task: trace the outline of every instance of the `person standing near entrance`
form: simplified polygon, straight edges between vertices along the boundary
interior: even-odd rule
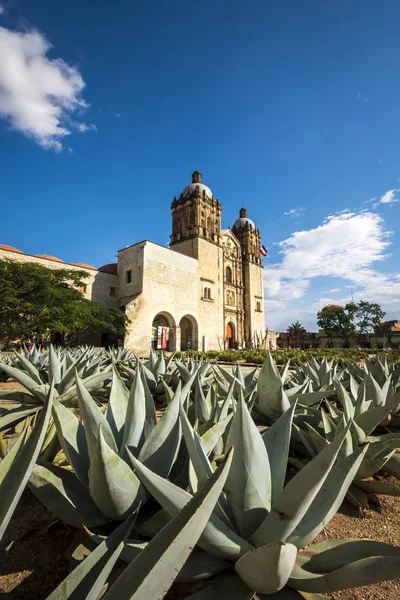
[[[187,343],[187,349],[189,350],[191,349],[191,345],[192,345],[190,340],[188,340]]]

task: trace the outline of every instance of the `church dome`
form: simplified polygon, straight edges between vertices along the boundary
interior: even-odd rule
[[[51,255],[43,254],[37,254],[36,257],[44,259],[61,263],[62,263],[66,262],[57,257]]]
[[[199,171],[195,171],[192,175],[192,183],[185,187],[181,195],[184,199],[185,198],[192,195],[195,191],[197,186],[199,189],[201,195],[204,191],[207,198],[212,199],[213,197],[213,193],[209,187],[202,183],[202,175]]]
[[[80,267],[87,269],[97,270],[96,267],[93,266],[85,263],[73,262],[72,265]]]
[[[23,254],[24,253],[20,250],[14,247],[7,245],[0,244],[0,249],[3,250],[12,252],[19,253]]]
[[[249,226],[255,229],[255,225],[253,221],[247,217],[247,210],[243,208],[240,211],[240,217],[234,222],[232,230],[236,230]]]

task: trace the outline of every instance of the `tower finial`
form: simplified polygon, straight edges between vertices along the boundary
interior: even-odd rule
[[[202,174],[197,170],[195,170],[192,174],[192,183],[202,183]]]

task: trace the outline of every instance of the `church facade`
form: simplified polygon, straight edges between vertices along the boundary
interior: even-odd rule
[[[124,310],[130,321],[123,345],[139,353],[147,353],[150,346],[171,351],[188,349],[219,350],[226,348],[255,347],[261,344],[265,338],[265,325],[262,257],[259,251],[261,244],[260,233],[243,207],[231,229],[221,229],[222,207],[209,188],[203,184],[201,172],[195,171],[192,175],[192,181],[172,203],[172,231],[169,248],[145,240],[118,250],[118,262],[105,265],[99,269],[83,263],[63,264],[63,267],[86,270],[89,276],[82,292],[89,298],[107,307],[117,307]],[[60,268],[62,260],[48,255],[31,256],[9,246],[0,246],[0,257],[27,262],[38,262],[50,268]],[[108,343],[104,337],[94,343]]]

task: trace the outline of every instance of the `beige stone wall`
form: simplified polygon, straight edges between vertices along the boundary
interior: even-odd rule
[[[179,324],[184,315],[193,323],[193,342],[198,336],[199,323],[198,306],[198,261],[192,258],[180,254],[162,246],[146,241],[130,248],[129,254],[133,262],[130,263],[126,251],[122,251],[119,256],[123,253],[123,265],[124,271],[132,266],[132,277],[135,265],[142,268],[135,274],[135,284],[134,288],[137,292],[126,305],[126,313],[131,322],[129,326],[125,340],[125,347],[131,348],[140,353],[148,353],[151,343],[151,333],[153,320],[160,313],[166,318],[171,329],[171,349],[180,349],[180,333]],[[119,265],[119,273],[122,278],[122,265]]]
[[[245,279],[244,283],[245,287],[245,335],[247,345],[251,341],[256,344],[258,340],[265,338],[264,292],[263,285],[263,268],[250,262],[245,265],[244,274]],[[258,301],[260,304],[260,311],[256,309]]]
[[[8,259],[18,261],[18,262],[39,264],[50,269],[60,269],[81,270],[86,272],[89,276],[85,280],[86,290],[83,292],[85,297],[98,303],[108,308],[115,308],[118,306],[117,301],[118,276],[100,272],[94,269],[90,269],[67,263],[48,259],[41,258],[31,255],[4,250],[0,248],[0,259]],[[112,296],[110,293],[110,287],[116,288],[116,295]]]
[[[223,349],[224,345],[224,313],[223,309],[224,305],[223,286],[223,249],[219,246],[200,238],[198,240],[198,272],[199,276],[198,285],[198,290],[199,306],[198,310],[200,325],[199,330],[200,340],[199,349],[206,350],[214,350]],[[206,282],[211,289],[211,301],[203,298],[203,288]]]

